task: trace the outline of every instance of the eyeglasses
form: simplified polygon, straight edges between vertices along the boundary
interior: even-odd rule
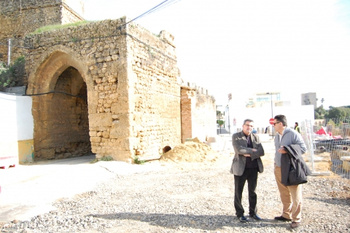
[[[255,127],[253,125],[245,124],[245,126],[251,127]]]
[[[281,122],[276,122],[272,125],[275,125]]]

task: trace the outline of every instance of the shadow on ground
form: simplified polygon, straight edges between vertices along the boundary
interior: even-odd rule
[[[145,222],[152,225],[167,228],[173,229],[177,229],[180,227],[200,229],[208,231],[220,230],[224,227],[254,228],[264,228],[268,227],[280,230],[284,228],[289,228],[289,223],[284,223],[278,222],[271,219],[264,219],[261,221],[249,220],[251,221],[247,223],[243,223],[239,222],[236,216],[224,215],[193,215],[177,214],[135,213],[125,212],[127,213],[104,214],[90,215],[96,218],[101,218],[109,220],[132,220]]]

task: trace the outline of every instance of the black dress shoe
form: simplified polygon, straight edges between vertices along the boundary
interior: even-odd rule
[[[252,215],[249,216],[258,221],[260,221],[263,219],[261,218],[256,214]]]
[[[248,219],[244,216],[240,216],[242,217],[238,217],[239,221],[243,223],[247,223],[248,221]]]
[[[283,216],[277,216],[279,217],[275,217],[274,219],[280,221],[291,221],[291,219],[284,218]]]

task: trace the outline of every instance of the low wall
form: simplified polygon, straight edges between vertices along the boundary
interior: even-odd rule
[[[32,101],[31,97],[25,96],[18,96],[10,94],[0,93],[0,105],[3,110],[0,115],[0,167],[5,166],[15,165],[19,163],[33,162],[34,145],[33,147],[33,118],[31,112]]]

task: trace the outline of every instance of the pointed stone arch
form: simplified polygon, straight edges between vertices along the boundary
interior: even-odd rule
[[[28,85],[27,94],[34,96],[32,110],[34,121],[34,160],[49,159],[56,159],[80,156],[91,153],[91,146],[89,134],[88,105],[88,96],[91,89],[91,84],[87,78],[87,65],[80,61],[69,53],[61,51],[55,51],[46,57],[43,61],[28,79]]]
[[[87,64],[77,59],[78,56],[72,56],[72,51],[66,51],[58,50],[48,55],[36,69],[35,72],[31,72],[30,77],[29,75],[27,93],[30,94],[37,94],[52,91],[52,89],[56,84],[59,75],[70,66],[78,70],[87,86],[88,90],[92,88],[92,84],[87,77]]]

